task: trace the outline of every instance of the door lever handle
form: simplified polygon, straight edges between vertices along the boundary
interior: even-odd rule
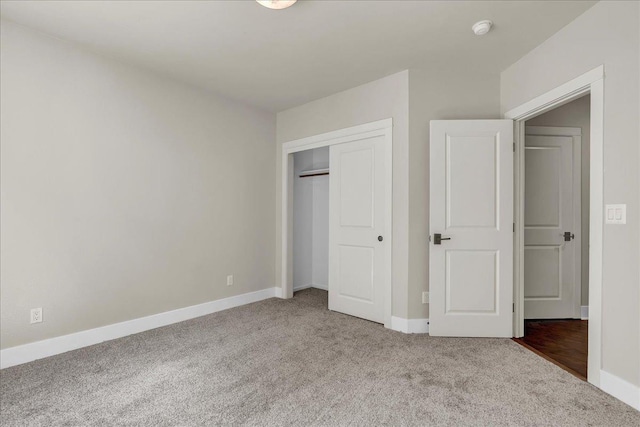
[[[439,233],[434,233],[434,245],[440,245],[442,240],[451,240],[451,238],[449,237],[441,237],[443,236]]]
[[[570,241],[575,238],[575,234],[574,234],[570,232],[564,232],[563,237],[564,237],[564,241]]]

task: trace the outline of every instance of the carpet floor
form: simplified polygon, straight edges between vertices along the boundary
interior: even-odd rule
[[[356,425],[591,426],[640,426],[640,413],[508,339],[465,339],[407,335],[385,329],[380,325],[327,310],[327,293],[309,288],[289,300],[271,299],[164,327],[0,371],[0,413],[2,426],[182,425]]]

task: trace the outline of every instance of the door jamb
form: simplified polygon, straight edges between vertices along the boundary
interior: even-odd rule
[[[569,127],[545,126],[539,126],[526,126],[525,132],[525,136],[554,136],[571,137],[573,141],[571,151],[573,167],[572,185],[573,189],[573,226],[575,231],[571,230],[575,235],[571,243],[575,245],[575,257],[573,265],[575,279],[573,293],[573,318],[577,319],[581,319],[581,301],[582,293],[581,266],[582,262],[581,258],[582,244],[582,221],[581,186],[582,182],[581,169],[581,157],[582,137],[581,128]]]
[[[600,374],[602,354],[602,278],[603,256],[603,182],[604,168],[603,155],[604,133],[604,65],[600,66],[505,113],[505,118],[514,120],[515,162],[514,169],[515,205],[514,268],[514,337],[522,337],[524,333],[524,277],[523,273],[524,259],[524,152],[523,148],[525,127],[525,121],[590,93],[590,215],[589,234],[590,238],[589,257],[589,311],[587,380],[595,386],[600,387]]]
[[[291,141],[282,144],[282,173],[281,246],[282,271],[281,286],[281,298],[293,298],[292,238],[293,232],[293,183],[294,177],[293,154],[297,152],[339,144],[370,137],[383,136],[385,140],[385,155],[386,159],[385,178],[385,192],[388,196],[385,205],[385,225],[386,231],[385,238],[388,242],[385,248],[385,258],[390,261],[384,282],[385,286],[384,295],[386,300],[384,304],[384,325],[387,329],[391,327],[392,289],[392,246],[393,242],[392,229],[392,167],[392,118],[381,120]]]

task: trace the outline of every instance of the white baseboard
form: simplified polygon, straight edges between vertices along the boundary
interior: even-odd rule
[[[5,349],[0,351],[0,369],[25,363],[114,339],[119,338],[217,312],[274,297],[278,288],[266,289],[174,310],[84,331],[22,345]]]
[[[275,287],[275,297],[278,298],[283,298],[283,292],[281,287]]]
[[[636,409],[640,411],[640,387],[630,383],[614,375],[603,370],[600,370],[600,388],[607,393]]]
[[[589,306],[581,306],[581,320],[588,320],[589,314]]]
[[[391,319],[391,329],[399,332],[408,333],[429,333],[429,319],[409,319],[392,316]]]
[[[308,284],[304,285],[295,286],[293,289],[294,293],[295,292],[306,289],[313,288],[328,291],[328,286],[326,285],[312,284]]]

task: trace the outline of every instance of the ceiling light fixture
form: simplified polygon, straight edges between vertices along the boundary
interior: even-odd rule
[[[480,36],[487,34],[491,29],[493,24],[492,21],[488,20],[483,20],[474,24],[472,27],[473,32],[477,35]]]
[[[287,8],[293,5],[298,0],[256,0],[259,4],[270,9],[273,9],[278,10]]]

